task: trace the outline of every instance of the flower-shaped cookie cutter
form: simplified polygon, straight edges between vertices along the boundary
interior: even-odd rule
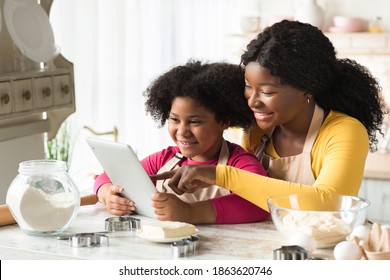
[[[280,248],[274,250],[273,253],[273,259],[276,260],[304,260],[308,259],[308,251],[303,248],[299,246],[295,245],[290,245],[288,246],[283,246]]]

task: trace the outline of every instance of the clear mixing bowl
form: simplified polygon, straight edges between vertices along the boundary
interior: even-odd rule
[[[278,230],[288,237],[290,237],[298,232],[305,233],[312,236],[317,241],[317,248],[324,248],[333,246],[347,237],[355,227],[361,225],[365,222],[367,215],[367,210],[370,203],[366,200],[357,196],[353,196],[334,194],[295,194],[291,195],[279,195],[268,198],[268,204],[273,222]]]

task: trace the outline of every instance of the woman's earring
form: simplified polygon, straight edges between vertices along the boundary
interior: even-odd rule
[[[310,102],[310,98],[308,96],[307,101],[308,105]]]

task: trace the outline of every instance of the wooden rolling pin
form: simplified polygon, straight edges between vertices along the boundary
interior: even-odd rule
[[[0,205],[0,227],[8,225],[15,224],[16,222],[7,205],[3,204],[5,205]],[[81,196],[80,199],[80,204],[81,206],[86,205],[92,205],[97,203],[98,199],[96,195],[95,194],[91,194],[89,195]]]

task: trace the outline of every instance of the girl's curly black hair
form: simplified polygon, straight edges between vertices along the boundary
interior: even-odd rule
[[[248,44],[247,49],[241,57],[241,64],[245,66],[250,62],[256,61],[262,66],[268,68],[271,74],[280,78],[282,83],[289,84],[313,95],[315,102],[326,111],[332,110],[342,112],[359,120],[365,127],[369,136],[371,150],[375,152],[377,144],[377,131],[380,132],[383,119],[383,115],[387,113],[387,107],[380,95],[381,88],[377,80],[373,77],[368,69],[353,60],[336,58],[336,53],[334,47],[328,38],[317,28],[311,25],[295,21],[284,20],[267,28]]]
[[[143,94],[146,98],[146,112],[150,114],[154,121],[158,122],[161,127],[165,124],[169,116],[172,102],[177,97],[189,97],[193,99],[201,106],[203,106],[215,114],[216,121],[229,123],[229,127],[240,127],[246,130],[255,123],[253,114],[249,107],[243,94],[245,86],[244,71],[242,67],[224,62],[212,63],[203,63],[199,61],[190,60],[184,65],[175,67],[160,76],[152,82]]]

